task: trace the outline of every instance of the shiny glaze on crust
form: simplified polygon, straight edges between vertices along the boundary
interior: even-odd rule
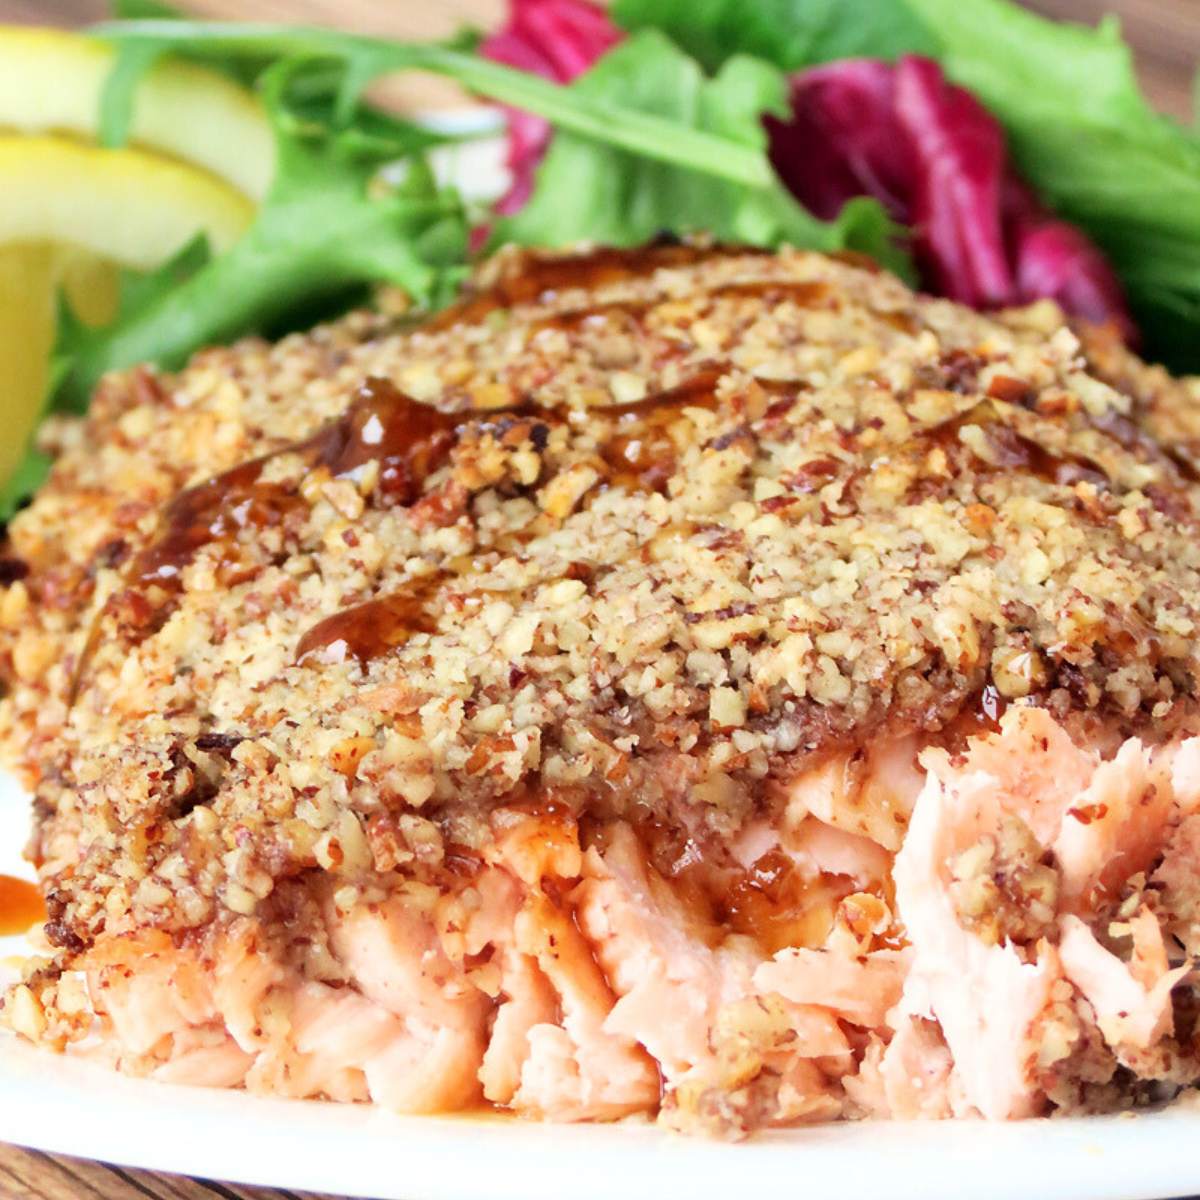
[[[299,642],[296,653],[296,665],[304,666],[353,658],[365,669],[369,662],[406,642],[415,633],[433,633],[437,627],[436,615],[431,611],[431,604],[446,576],[442,571],[413,580],[402,589],[343,610],[321,621],[306,632]]]

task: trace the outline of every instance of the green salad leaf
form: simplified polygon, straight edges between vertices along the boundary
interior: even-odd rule
[[[208,240],[200,234],[166,262],[151,272],[122,270],[119,277],[117,310],[113,320],[102,327],[92,326],[79,319],[65,296],[60,294],[56,338],[51,367],[50,412],[85,413],[90,395],[89,386],[95,371],[88,368],[93,358],[104,358],[104,349],[116,327],[133,327],[140,318],[212,261]]]
[[[715,72],[730,58],[741,53],[756,56],[787,71],[851,56],[893,59],[904,53],[931,53],[936,45],[920,18],[900,0],[724,0],[615,0],[610,13],[618,24],[631,31],[652,28],[662,31],[710,72]]]
[[[34,448],[30,447],[13,472],[0,486],[0,523],[10,520],[27,498],[39,488],[48,476],[52,463],[51,457]]]
[[[1152,109],[1138,86],[1130,52],[1113,20],[1093,29],[1046,20],[1003,0],[904,0],[936,33],[940,48],[938,56],[948,75],[974,92],[1005,127],[1016,164],[1025,178],[1054,209],[1081,227],[1101,246],[1123,281],[1146,342],[1146,352],[1179,369],[1200,369],[1200,343],[1193,320],[1180,318],[1200,310],[1200,138]]]
[[[176,5],[159,0],[110,0],[110,13],[115,18],[125,20],[182,20],[187,18],[187,13]],[[244,85],[251,86],[267,64],[266,60],[256,63],[241,58],[225,59],[201,53],[187,56],[222,73]],[[119,139],[111,144],[121,144]],[[108,103],[116,103],[111,98]]]
[[[768,163],[754,149],[719,141],[702,131],[631,109],[618,102],[590,100],[543,78],[477,57],[453,44],[401,43],[305,26],[189,21],[111,22],[94,27],[91,32],[116,46],[119,57],[108,86],[120,92],[149,68],[152,50],[198,56],[227,63],[298,60],[337,66],[341,72],[336,118],[344,124],[357,111],[362,89],[382,74],[414,68],[447,76],[482,97],[538,114],[558,126],[654,159],[697,167],[751,187],[769,187],[774,178]],[[124,138],[129,133],[127,124],[107,130],[112,137]]]
[[[559,132],[539,170],[531,201],[512,217],[497,223],[492,242],[560,246],[586,240],[624,246],[641,243],[664,231],[679,234],[706,232],[719,239],[769,247],[783,243],[825,250],[852,248],[871,254],[898,270],[906,270],[906,258],[896,247],[890,222],[877,202],[866,200],[847,207],[836,224],[819,221],[798,204],[780,184],[752,190],[699,169],[648,159],[575,133]],[[745,57],[731,58],[713,79],[662,34],[648,29],[619,45],[570,87],[577,96],[626,106],[672,119],[681,126],[706,130],[726,144],[755,150],[766,161],[766,136],[761,119],[765,112],[786,112],[786,80],[782,73],[761,60]]]

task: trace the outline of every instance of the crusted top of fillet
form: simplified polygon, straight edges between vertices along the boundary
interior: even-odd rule
[[[1188,458],[1195,387],[1149,370],[1092,332],[1084,344],[1051,304],[991,318],[918,294],[869,266],[793,251],[776,255],[673,247],[640,258],[601,255],[547,276],[543,261],[507,254],[483,267],[476,298],[425,329],[364,312],[302,335],[203,351],[177,376],[139,369],[106,378],[85,425],[70,429],[50,484],[12,524],[0,598],[0,662],[11,686],[0,710],[3,750],[37,792],[43,819],[36,847],[51,893],[51,936],[67,947],[137,924],[197,928],[225,910],[250,913],[280,878],[317,868],[355,879],[479,846],[489,810],[535,787],[571,807],[666,809],[684,797],[697,827],[729,835],[799,757],[879,727],[941,729],[984,686],[1133,729],[1177,719],[1196,689],[1195,627],[1200,611],[1199,493]],[[490,416],[456,422],[397,493],[369,460],[338,476],[310,447],[372,380],[376,396]],[[221,527],[173,562],[169,587],[147,577],[184,490],[265,455],[254,481],[202,515]],[[325,618],[384,596],[409,615],[368,654],[355,642],[395,617],[396,606],[368,610],[353,637],[311,637]]]

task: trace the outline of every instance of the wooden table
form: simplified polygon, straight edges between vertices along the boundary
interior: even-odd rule
[[[6,1200],[215,1200],[319,1200],[334,1200],[307,1194],[303,1197],[288,1190],[252,1188],[231,1184],[189,1179],[152,1172],[136,1171],[0,1145],[0,1195]]]
[[[287,1190],[248,1188],[117,1168],[0,1145],[0,1196],[7,1200],[240,1200],[302,1200]],[[1186,119],[1192,112],[1191,80],[1200,54],[1200,0],[1027,0],[1029,6],[1059,17],[1093,20],[1107,10],[1120,13],[1127,36],[1137,51],[1139,70],[1148,93],[1163,110]],[[183,8],[212,16],[317,21],[410,38],[443,36],[467,21],[486,28],[494,24],[504,10],[504,0],[306,0],[183,0]],[[0,0],[0,21],[77,25],[101,18],[107,12],[107,0]],[[415,103],[428,106],[457,102],[457,95],[437,81],[421,80],[403,93]]]

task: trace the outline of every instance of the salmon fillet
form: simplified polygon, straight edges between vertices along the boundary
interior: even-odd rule
[[[438,1113],[485,1105],[547,1120],[610,1120],[643,1113],[681,1130],[725,1134],[848,1117],[1012,1117],[1118,1109],[1166,1097],[1200,1080],[1194,957],[1200,949],[1200,720],[1196,636],[1200,599],[1197,385],[1143,365],[1100,330],[1070,328],[1051,304],[989,316],[918,295],[863,260],[664,243],[556,256],[506,252],[484,265],[464,300],[429,323],[363,312],[303,335],[204,351],[176,376],[140,368],[104,380],[85,423],[59,427],[60,455],[47,487],[12,524],[0,568],[0,750],[36,798],[31,856],[46,898],[45,951],[4,999],[4,1023],[39,1044],[163,1080]]]

